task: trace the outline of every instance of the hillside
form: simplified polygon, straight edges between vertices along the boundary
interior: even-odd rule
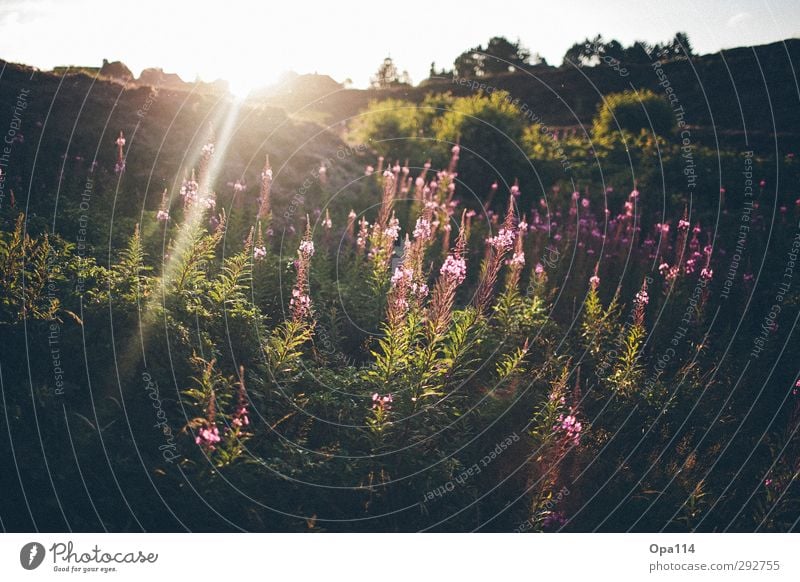
[[[800,58],[800,39],[791,39],[762,46],[737,48],[682,61],[666,62],[663,71],[685,110],[687,123],[699,129],[693,133],[714,148],[716,138],[727,147],[744,147],[746,143],[775,151],[773,135],[777,135],[779,148],[783,151],[796,150],[800,145],[800,117],[796,112],[800,91],[793,66]],[[663,93],[659,78],[651,65],[626,65],[624,75],[601,63],[594,67],[579,68],[533,67],[532,71],[482,78],[476,83],[508,92],[553,127],[574,127],[590,123],[604,95],[633,88],[647,88]],[[293,111],[303,108],[307,115],[314,112],[329,123],[350,119],[372,99],[400,98],[419,103],[427,93],[451,91],[454,95],[467,95],[474,90],[451,78],[428,79],[417,87],[399,87],[382,90],[331,89],[328,84],[320,84],[316,92],[311,92],[307,82],[304,86],[304,101],[298,102],[291,96],[275,95],[269,102]]]
[[[191,83],[177,90],[175,77],[166,77],[170,84],[162,88],[98,79],[85,73],[58,75],[0,61],[0,118],[4,127],[13,118],[19,92],[27,91],[26,103],[20,117],[21,125],[4,168],[6,200],[11,205],[11,189],[17,206],[24,207],[32,220],[37,217],[49,224],[56,215],[56,231],[61,220],[71,224],[70,210],[75,210],[88,177],[94,177],[93,213],[116,211],[117,219],[138,216],[142,210],[156,211],[165,187],[175,192],[183,175],[191,171],[192,157],[206,141],[213,126],[218,142],[227,120],[232,120],[230,142],[215,187],[223,204],[230,206],[234,181],[243,179],[247,186],[236,206],[255,213],[261,171],[268,154],[275,176],[273,195],[279,208],[325,159],[336,159],[327,176],[334,182],[362,165],[350,155],[337,159],[335,154],[345,147],[340,138],[312,123],[295,119],[279,106],[250,103],[239,107],[225,94],[197,90]],[[113,172],[117,153],[114,141],[122,130],[126,137],[126,170],[119,183]],[[104,234],[111,220],[93,220],[98,235]],[[151,79],[159,72],[146,71]]]

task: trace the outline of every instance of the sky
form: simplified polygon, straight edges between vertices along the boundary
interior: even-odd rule
[[[444,2],[409,0],[388,3],[375,1],[257,2],[243,0],[189,1],[143,0],[132,2],[105,0],[0,0],[0,58],[45,69],[61,65],[99,66],[103,58],[124,61],[136,75],[145,67],[160,67],[189,81],[199,77],[208,82],[222,77],[241,90],[276,82],[284,71],[327,74],[341,82],[349,78],[356,87],[365,87],[384,56],[391,56],[400,70],[408,70],[414,83],[426,78],[432,61],[449,69],[458,54],[497,35],[520,41],[525,47],[544,56],[550,64],[559,64],[568,46],[599,33],[628,45],[635,40],[666,41],[678,31],[687,32],[697,53],[702,54],[739,46],[763,44],[800,36],[800,0],[637,0],[633,1],[561,0],[507,0]]]

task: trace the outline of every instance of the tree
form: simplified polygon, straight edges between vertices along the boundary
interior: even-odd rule
[[[637,41],[632,45],[624,49],[622,61],[627,64],[648,64],[651,60],[651,55],[656,53],[658,46],[654,47],[643,41]]]
[[[606,97],[593,121],[593,138],[600,140],[613,138],[621,133],[627,138],[639,136],[643,131],[648,133],[652,132],[660,136],[668,136],[674,128],[675,119],[669,104],[663,97],[649,90],[641,90],[637,92],[629,91],[611,94]]]
[[[680,57],[689,58],[694,56],[693,48],[691,45],[688,35],[684,32],[677,32],[672,42],[672,54],[673,58],[682,58]]]
[[[576,43],[569,47],[565,53],[562,60],[562,66],[567,67],[573,65],[582,66],[586,66],[585,58],[586,52],[586,47],[589,43],[588,38],[583,42]]]
[[[572,45],[565,54],[563,60],[563,67],[571,63],[580,67],[586,67],[595,66],[603,56],[608,56],[620,59],[622,55],[622,47],[620,43],[613,39],[606,43],[601,35],[598,35],[592,39],[586,38],[583,42]]]
[[[404,70],[402,78],[398,70],[391,57],[387,56],[379,67],[375,74],[370,80],[371,87],[377,89],[383,89],[400,84],[410,84],[410,79]]]
[[[476,77],[484,75],[483,65],[484,55],[482,45],[478,46],[463,53],[456,58],[454,62],[454,72],[456,76],[463,77]]]
[[[583,42],[572,45],[566,52],[563,58],[562,66],[575,65],[582,67],[594,67],[602,61],[609,62],[617,61],[627,64],[648,64],[653,57],[666,60],[693,56],[693,51],[687,33],[680,32],[675,35],[674,39],[666,43],[657,43],[653,45],[643,41],[636,41],[633,45],[625,47],[618,41],[614,39],[607,41],[603,39],[602,35],[598,35],[592,39],[586,38]]]
[[[380,154],[386,156],[390,156],[394,159],[417,159],[421,157],[420,152],[421,143],[418,138],[421,132],[421,123],[418,106],[410,101],[394,99],[385,99],[378,101],[372,101],[364,112],[355,119],[353,123],[354,134],[359,142],[368,144]]]
[[[522,47],[519,40],[513,44],[504,37],[492,37],[487,46],[483,69],[485,74],[494,74],[503,73],[524,68],[528,63],[530,56],[530,51]]]
[[[486,49],[479,45],[464,52],[454,60],[455,75],[463,77],[477,77],[505,73],[528,66],[531,55],[529,50],[521,46],[520,41],[513,43],[509,41],[504,37],[494,37],[489,40]]]
[[[508,92],[495,91],[488,95],[480,93],[455,99],[451,106],[435,123],[436,137],[441,143],[449,145],[457,142],[461,145],[458,179],[465,184],[462,192],[473,192],[480,197],[495,180],[501,184],[512,184],[515,178],[520,178],[524,183],[529,177],[527,154],[519,146],[525,125],[525,117]]]
[[[541,54],[537,52],[532,54],[530,58],[530,64],[532,65],[549,66],[547,60]]]

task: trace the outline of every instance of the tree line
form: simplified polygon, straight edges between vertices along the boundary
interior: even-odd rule
[[[594,67],[602,61],[613,60],[625,65],[644,64],[653,59],[672,60],[690,58],[695,55],[688,35],[684,32],[677,32],[672,39],[665,42],[650,43],[645,41],[636,41],[627,47],[615,39],[605,39],[601,34],[573,44],[564,54],[560,67]],[[494,36],[486,43],[466,50],[456,57],[450,69],[436,67],[436,63],[432,61],[429,72],[429,78],[452,76],[471,78],[491,76],[536,68],[552,66],[541,55],[526,48],[518,38],[514,43],[503,36]],[[411,80],[407,71],[400,71],[391,57],[386,57],[370,81],[373,88],[385,88],[401,85],[411,85]]]

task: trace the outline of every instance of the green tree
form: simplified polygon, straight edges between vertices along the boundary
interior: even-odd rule
[[[392,58],[387,56],[383,61],[370,81],[371,88],[382,89],[401,84],[410,84],[410,78],[407,72],[400,73]]]
[[[521,46],[520,41],[513,43],[502,37],[492,37],[489,42],[486,51],[486,57],[483,63],[485,74],[489,75],[508,72],[517,69],[522,69],[527,66],[531,55],[529,50]]]
[[[454,64],[454,74],[459,77],[475,77],[483,75],[483,63],[484,55],[482,45],[477,45],[479,46],[464,52],[455,59]]]
[[[635,92],[628,91],[608,95],[600,106],[598,112],[593,121],[592,134],[594,139],[603,140],[617,136],[621,133],[626,137],[637,137],[643,132],[648,133],[653,132],[660,137],[668,136],[674,128],[674,115],[667,101],[662,97],[647,89]]]
[[[419,139],[423,125],[418,104],[396,98],[371,101],[366,110],[354,121],[353,128],[354,137],[360,142],[367,144],[382,155],[403,160],[407,158],[417,159],[420,146]]]
[[[466,187],[465,196],[471,191],[480,196],[487,191],[493,181],[511,184],[517,176],[521,178],[527,166],[527,157],[519,145],[525,127],[524,116],[508,93],[497,91],[487,95],[482,93],[455,99],[450,110],[435,122],[436,138],[447,145],[459,142],[461,146],[459,169],[459,181],[463,181]]]
[[[464,52],[455,59],[454,64],[455,74],[462,77],[475,77],[505,73],[518,69],[523,69],[528,66],[531,55],[529,50],[521,46],[520,41],[512,43],[504,37],[494,37],[489,40],[486,49],[479,45]]]

